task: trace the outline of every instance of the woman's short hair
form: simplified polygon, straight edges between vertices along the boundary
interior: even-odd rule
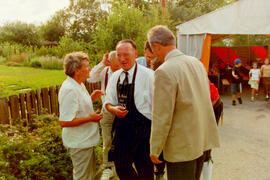
[[[148,40],[150,44],[157,43],[163,46],[174,45],[176,45],[176,39],[174,35],[170,29],[169,29],[165,26],[161,25],[157,25],[150,29],[147,35],[148,36]]]
[[[64,70],[65,74],[71,77],[73,77],[75,72],[75,69],[80,69],[82,65],[82,62],[86,60],[87,61],[89,61],[89,57],[86,53],[82,52],[71,52],[73,53],[66,54],[65,58],[64,59]]]

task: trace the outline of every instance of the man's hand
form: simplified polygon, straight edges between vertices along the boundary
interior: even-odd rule
[[[238,75],[234,75],[235,78],[238,79],[239,79]]]
[[[155,164],[160,164],[164,161],[161,161],[157,158],[159,157],[153,156],[155,155],[150,154],[151,161]]]
[[[91,93],[91,98],[93,103],[97,98],[98,98],[103,95],[104,95],[103,91],[99,90],[95,90]]]
[[[91,113],[89,116],[89,120],[90,118],[91,122],[98,122],[103,118],[103,114],[104,113],[100,112],[100,110],[95,111],[92,115]]]
[[[102,62],[105,66],[110,66],[109,55],[107,52],[103,57]]]
[[[112,113],[116,115],[116,116],[120,118],[124,118],[128,113],[128,109],[127,111],[124,107],[120,106],[116,106],[112,107]]]

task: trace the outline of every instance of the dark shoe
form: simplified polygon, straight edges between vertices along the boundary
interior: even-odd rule
[[[242,100],[241,97],[236,98],[238,99],[239,104],[242,104]]]
[[[236,101],[234,99],[232,102],[233,107],[234,106],[236,105]]]

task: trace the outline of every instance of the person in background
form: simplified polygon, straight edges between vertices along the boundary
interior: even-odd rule
[[[150,45],[148,41],[145,42],[144,50],[146,59],[148,59],[148,62],[150,62],[150,65],[151,69],[155,71],[162,63],[161,62],[158,58],[155,57],[151,49]],[[163,162],[159,164],[155,164],[155,167],[156,171],[155,172],[156,180],[163,180],[163,178],[165,171],[164,172],[165,166],[165,162]],[[163,157],[163,153],[160,154],[159,159],[163,160],[164,161]]]
[[[104,94],[99,90],[94,91],[90,96],[86,88],[83,83],[89,76],[90,69],[89,64],[89,59],[88,55],[82,52],[72,52],[74,53],[67,54],[64,59],[64,72],[68,77],[63,83],[60,89],[58,98],[59,102],[60,114],[59,121],[62,128],[62,138],[64,146],[67,148],[71,158],[73,166],[73,180],[94,180],[95,172],[96,169],[94,147],[98,144],[100,136],[99,135],[99,130],[98,123],[102,118],[104,114],[97,112],[99,111],[94,112],[93,106],[92,102],[102,95]]]
[[[241,96],[242,92],[242,78],[240,74],[241,73],[241,69],[242,61],[240,59],[236,59],[234,62],[235,64],[232,70],[232,78],[231,83],[232,99],[232,105],[235,106],[236,104],[236,95],[238,95],[237,99],[238,99],[239,104],[242,104],[242,100]]]
[[[138,54],[135,43],[131,40],[126,39],[119,42],[116,46],[117,55],[121,68],[113,74],[109,81],[106,93],[104,106],[107,110],[115,115],[113,126],[113,136],[112,147],[109,153],[109,159],[114,161],[118,177],[122,180],[132,180],[143,179],[154,180],[153,164],[150,159],[149,154],[150,147],[149,142],[151,127],[151,117],[153,88],[153,71],[143,66],[138,64],[135,60]]]
[[[101,89],[104,93],[106,92],[106,88],[110,77],[111,77],[112,73],[120,69],[120,66],[117,58],[117,54],[116,51],[112,51],[109,53],[104,55],[102,61],[98,64],[93,67],[90,73],[90,78],[87,79],[88,82],[93,83],[97,82],[101,82]],[[104,102],[105,97],[103,95],[102,100]]]
[[[250,69],[249,76],[249,81],[248,83],[251,87],[251,101],[253,102],[255,98],[254,97],[256,92],[258,92],[260,80],[261,75],[260,68],[259,70],[257,62],[253,62],[252,65],[252,67],[254,68]]]
[[[201,164],[200,161],[203,161],[203,167],[199,166],[195,167],[197,168],[196,172],[197,172],[196,176],[196,180],[199,180],[200,178],[199,172],[201,172],[201,168],[202,168],[202,172],[203,180],[211,180],[213,163],[211,152],[211,150],[208,150],[202,158],[198,159],[198,164]],[[211,99],[214,112],[217,125],[219,124],[219,122],[223,115],[223,103],[219,95],[218,89],[216,87],[209,79],[210,93]]]
[[[266,101],[269,101],[270,89],[270,67],[269,60],[267,57],[264,62],[264,64],[261,68],[261,77],[263,77],[263,81],[265,96]]]
[[[137,58],[136,61],[139,64],[144,66],[148,68],[151,68],[151,62],[155,57],[152,52],[151,48],[148,42],[149,41],[146,41],[144,47],[144,57]]]
[[[154,90],[152,114],[152,120],[150,144],[150,156],[153,163],[158,164],[162,162],[158,158],[163,150],[164,159],[166,163],[168,180],[189,179],[195,179],[196,175],[197,159],[203,156],[206,151],[219,146],[218,130],[215,119],[210,96],[209,83],[208,77],[205,69],[203,65],[198,59],[185,55],[176,48],[176,39],[172,32],[167,27],[159,25],[152,28],[148,33],[148,40],[155,56],[161,60],[163,64],[157,68],[154,74]]]
[[[103,55],[103,59],[98,65],[94,66],[90,73],[90,78],[86,80],[89,82],[101,82],[101,91],[106,92],[107,85],[112,74],[120,68],[118,60],[116,51],[112,51],[108,54]],[[108,154],[109,150],[111,147],[112,140],[111,133],[114,116],[113,114],[104,109],[103,110],[103,117],[100,124],[101,124],[102,131],[103,145],[103,164],[102,168],[104,169],[100,179],[103,180],[108,180],[115,175],[113,169],[114,165],[113,162],[109,162],[108,159]],[[104,103],[105,97],[104,95],[102,98],[102,102]]]

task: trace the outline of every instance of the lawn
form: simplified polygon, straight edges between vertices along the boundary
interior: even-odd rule
[[[60,85],[66,77],[66,76],[63,71],[64,70],[49,70],[27,67],[13,67],[2,65],[0,65],[0,97],[4,97],[16,94],[20,94],[19,93],[51,86]]]

